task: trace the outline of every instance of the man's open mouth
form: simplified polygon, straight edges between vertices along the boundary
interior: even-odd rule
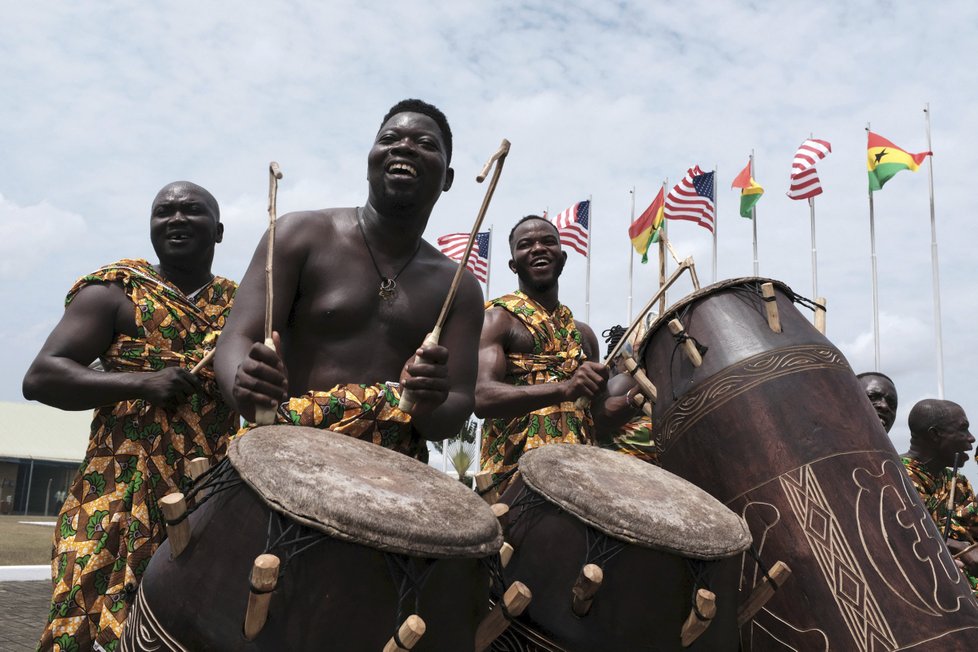
[[[550,264],[550,259],[546,258],[540,258],[531,262],[531,267],[544,267]]]
[[[417,169],[413,166],[407,163],[401,162],[396,162],[389,164],[386,170],[388,174],[399,176],[403,176],[411,178],[415,178],[418,176]]]

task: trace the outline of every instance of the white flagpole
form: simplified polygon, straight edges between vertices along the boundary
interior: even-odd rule
[[[815,215],[815,204],[814,197],[809,197],[808,201],[810,208],[811,236],[811,254],[812,264],[813,300],[817,300],[818,296],[817,275],[817,255],[816,238]]]
[[[587,253],[586,258],[586,287],[585,310],[585,323],[590,323],[589,313],[590,305],[590,270],[592,243],[594,228],[594,213],[593,209],[592,196],[589,194],[588,201],[589,205]]]
[[[938,252],[936,225],[933,173],[933,153],[928,159],[930,207],[931,239],[932,274],[934,310],[935,336],[937,363],[938,398],[944,400],[944,374],[940,290]],[[932,151],[930,111],[928,102],[923,109],[926,117],[927,147],[928,151]]]
[[[751,209],[751,216],[753,232],[753,273],[755,277],[759,276],[758,240],[757,239],[757,226],[756,203]],[[753,148],[750,155],[750,177],[755,180],[755,157]],[[740,191],[743,193],[743,189]]]
[[[633,319],[633,266],[635,253],[629,237],[629,263],[628,284],[627,313],[628,319],[626,323],[631,324]],[[631,198],[631,217],[629,223],[629,230],[635,219],[635,186],[630,190]]]
[[[718,165],[715,164],[714,171],[714,187],[713,191],[714,211],[713,236],[713,254],[712,258],[713,270],[713,283],[717,283],[717,245],[719,213],[718,208],[718,202],[716,190],[716,186],[718,169]]]
[[[487,252],[487,259],[486,286],[486,299],[488,300],[490,296],[489,284],[491,279],[492,242],[492,236],[493,228],[490,224],[489,231],[489,242]]]
[[[660,234],[659,250],[660,262],[660,288],[665,284],[668,262],[665,255],[665,242],[668,238],[668,222],[670,221],[663,218],[662,225],[663,234]],[[664,314],[667,303],[667,292],[663,292],[661,299],[660,297],[659,315]],[[668,177],[663,182],[662,186],[663,190],[663,212],[666,195],[668,191]]]
[[[872,280],[873,316],[874,340],[875,366],[875,371],[880,372],[880,350],[879,317],[877,272],[877,261],[875,241],[874,209],[872,188],[868,191],[869,201],[870,228],[871,250]],[[866,129],[868,135],[870,129],[870,124],[868,121]]]

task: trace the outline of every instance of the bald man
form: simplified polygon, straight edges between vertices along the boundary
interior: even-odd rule
[[[948,505],[953,487],[954,495],[950,513],[950,537],[946,544],[953,555],[969,547],[978,535],[978,501],[968,481],[963,475],[954,473],[950,467],[963,465],[975,441],[969,430],[970,425],[963,409],[957,404],[950,401],[927,399],[917,403],[910,412],[908,423],[911,432],[910,449],[901,456],[910,478],[943,536],[949,514]],[[978,550],[973,550],[958,560],[965,571],[974,590],[978,591]]]
[[[219,458],[224,456],[228,437],[235,432],[239,419],[221,396],[210,368],[193,375],[189,371],[215,344],[216,333],[222,329],[236,290],[236,283],[210,273],[215,247],[224,234],[216,199],[202,187],[186,181],[167,184],[153,200],[149,222],[151,242],[160,262],[155,265],[140,259],[122,259],[83,277],[68,292],[65,312],[27,372],[23,384],[24,397],[66,410],[95,409],[86,457],[57,519],[52,566],[54,592],[48,621],[37,650],[116,650],[128,609],[143,572],[165,533],[158,501],[164,494],[187,489],[190,483],[185,464],[195,457]],[[91,368],[97,359],[105,372]]]

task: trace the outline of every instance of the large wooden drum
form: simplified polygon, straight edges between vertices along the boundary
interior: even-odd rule
[[[789,581],[741,631],[743,650],[865,651],[900,650],[978,650],[978,604],[957,570],[844,356],[795,309],[796,296],[784,283],[773,282],[781,333],[770,327],[760,285],[767,279],[747,278],[723,282],[694,293],[670,308],[650,329],[642,349],[645,371],[659,389],[652,425],[663,467],[703,488],[747,520],[760,558],[768,564],[781,559],[794,571]],[[701,367],[693,367],[666,325],[677,317],[689,335],[708,348]],[[744,556],[741,592],[746,595],[761,579],[762,572],[750,557]]]
[[[492,647],[497,652],[566,650],[572,652],[639,651],[736,651],[739,645],[736,622],[741,553],[751,545],[745,522],[705,492],[670,473],[626,455],[589,446],[553,444],[529,451],[519,460],[519,475],[499,499],[510,508],[504,519],[506,541],[515,549],[503,572],[506,584],[519,580],[533,592],[533,600],[522,615]],[[685,623],[697,620],[694,601],[708,592],[714,595],[715,616],[688,648],[681,643]],[[600,587],[590,596],[585,566],[599,567]]]
[[[124,634],[123,650],[332,650],[381,652],[400,624],[416,613],[426,623],[425,631],[414,651],[473,651],[476,627],[489,610],[490,559],[497,557],[503,539],[499,523],[487,505],[462,484],[417,461],[369,443],[327,431],[302,427],[270,426],[254,430],[231,442],[225,462],[200,479],[208,497],[189,517],[191,533],[188,547],[172,560],[169,540],[157,551],[144,576]],[[265,552],[281,559],[279,576],[269,602],[267,621],[252,641],[243,635],[253,561]]]

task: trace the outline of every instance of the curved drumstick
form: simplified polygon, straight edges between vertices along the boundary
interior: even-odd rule
[[[274,343],[272,338],[273,324],[273,256],[277,207],[277,199],[278,181],[283,175],[277,162],[273,161],[269,164],[269,202],[268,206],[269,222],[265,270],[265,305],[264,346],[274,350]],[[259,404],[256,408],[256,423],[261,426],[275,424],[275,408]]]
[[[473,247],[478,232],[487,211],[507,155],[510,149],[510,141],[504,138],[499,148],[488,160],[480,173],[476,178],[477,182],[482,183],[496,162],[495,168],[466,246],[438,318],[433,329],[424,339],[422,347],[437,345],[439,341],[442,328],[452,304]],[[405,387],[400,396],[399,409],[410,414],[416,405],[411,391]],[[420,358],[416,356],[413,362],[418,362]]]

